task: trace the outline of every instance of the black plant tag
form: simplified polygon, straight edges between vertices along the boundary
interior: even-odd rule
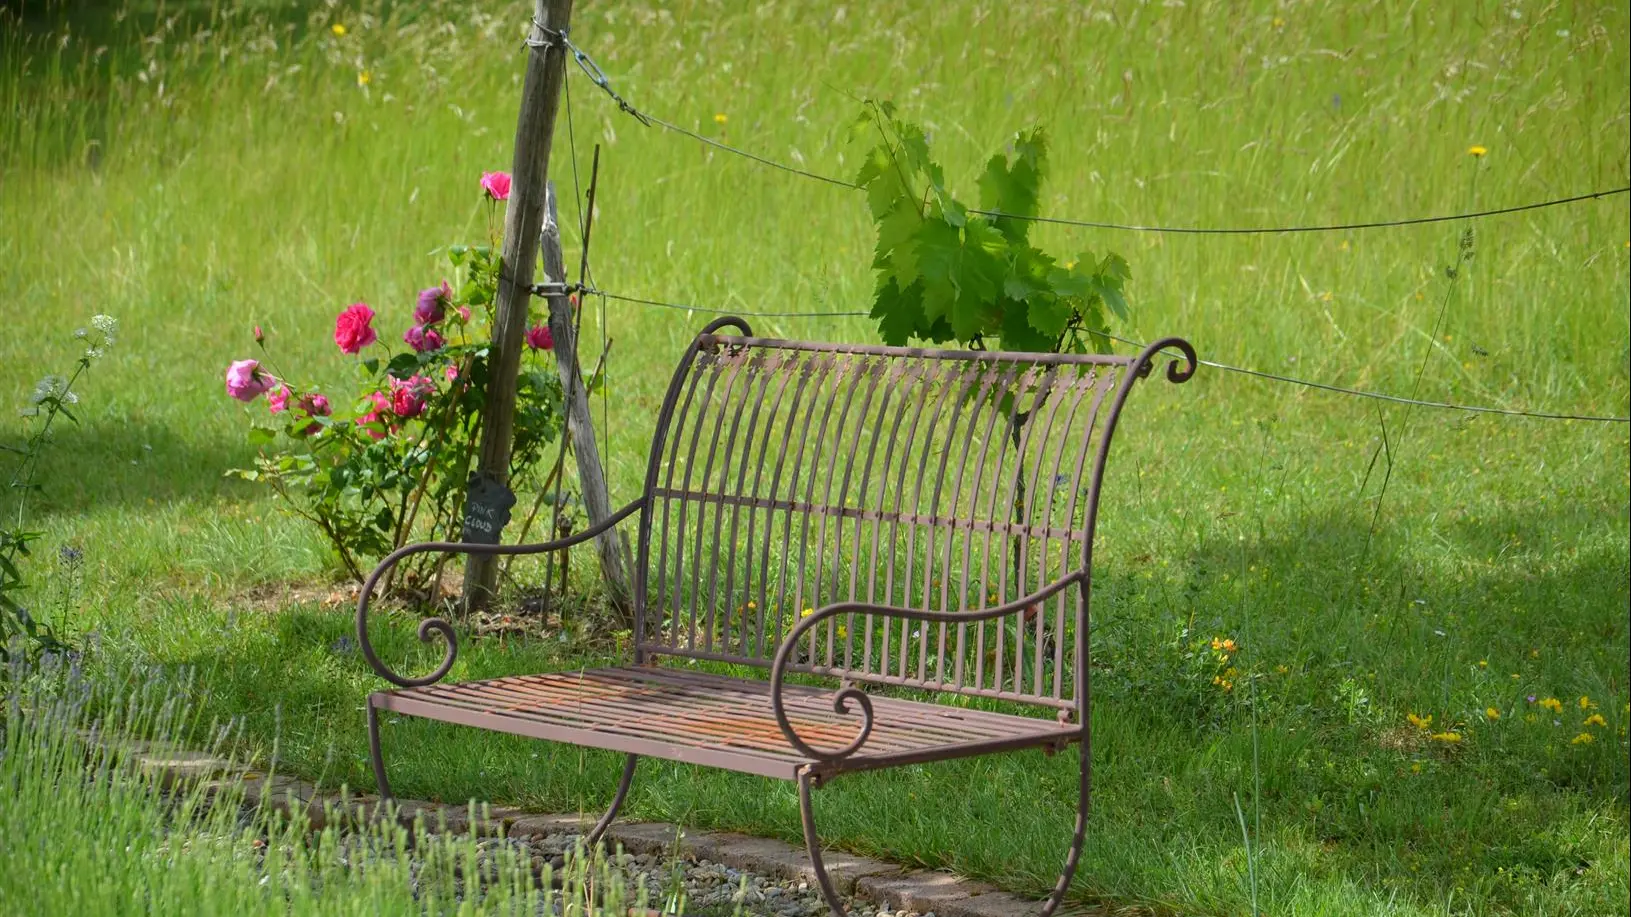
[[[503,529],[511,517],[511,509],[516,502],[515,494],[491,474],[477,472],[470,475],[463,525],[462,540],[469,543],[498,544]]]

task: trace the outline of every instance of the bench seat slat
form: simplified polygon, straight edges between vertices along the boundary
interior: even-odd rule
[[[771,713],[769,682],[650,666],[609,668],[436,685],[377,693],[372,700],[377,707],[404,715],[791,780],[805,765],[820,773],[827,768],[790,747]],[[872,733],[862,750],[842,764],[845,771],[998,750],[1063,745],[1079,738],[1079,727],[1043,719],[873,695],[875,719]],[[787,713],[801,736],[819,748],[838,748],[853,739],[861,718],[833,712],[830,688],[787,685],[785,693]]]

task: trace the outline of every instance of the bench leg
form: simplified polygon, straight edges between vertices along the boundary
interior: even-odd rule
[[[627,755],[621,780],[610,807],[602,817],[590,831],[586,838],[587,846],[594,847],[599,841],[606,829],[610,826],[624,802],[629,791],[635,771],[638,756],[633,754]]]
[[[376,781],[377,793],[382,801],[388,801],[393,797],[386,774],[383,759],[379,732],[378,711],[371,696],[367,703],[367,726],[372,767]]]
[[[798,778],[798,792],[804,836],[808,854],[821,892],[834,917],[846,917],[846,909],[840,897],[832,885],[823,862],[820,842],[815,826],[811,795],[813,778],[808,769],[802,769]]]
[[[1062,901],[1069,887],[1080,858],[1084,842],[1089,810],[1091,773],[1091,760],[1090,741],[1085,737],[1077,746],[1080,757],[1080,775],[1078,808],[1072,843],[1067,855],[1062,871],[1053,891],[1045,902],[1041,913],[1042,917],[1050,917]]]

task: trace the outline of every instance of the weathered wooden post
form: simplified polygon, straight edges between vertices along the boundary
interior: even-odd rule
[[[497,543],[514,499],[507,489],[512,446],[516,385],[544,213],[549,159],[561,87],[565,77],[566,49],[560,35],[568,26],[573,0],[537,0],[528,36],[528,57],[518,118],[512,168],[512,187],[506,212],[489,371],[478,460],[466,503],[467,513],[487,511],[488,525],[477,527],[484,539]],[[463,600],[466,610],[483,605],[494,594],[498,570],[496,558],[473,555],[467,561]],[[466,524],[466,538],[472,534],[472,526]]]
[[[578,357],[575,317],[569,297],[564,292],[548,297],[550,329],[567,412],[567,430],[576,467],[586,515],[591,526],[610,518],[612,510],[591,418],[589,401]],[[617,530],[611,528],[596,538],[600,564],[611,605],[624,626],[632,626],[632,589],[626,572],[629,566],[623,542]],[[566,283],[566,273],[560,239],[556,199],[552,182],[547,193],[546,215],[542,232],[542,251],[546,282]]]

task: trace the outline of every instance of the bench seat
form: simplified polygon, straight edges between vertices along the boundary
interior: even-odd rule
[[[373,706],[400,714],[579,745],[691,763],[788,780],[796,780],[801,766],[821,774],[824,765],[790,747],[772,712],[770,682],[653,666],[628,666],[427,686],[375,693]],[[1062,748],[1081,737],[1079,724],[873,695],[874,727],[864,747],[842,764],[845,771],[904,763],[900,756],[922,753],[923,761],[1033,747]],[[847,715],[834,711],[832,689],[787,684],[783,693],[788,715],[798,733],[820,748],[839,748],[854,739],[860,721],[853,706]]]

